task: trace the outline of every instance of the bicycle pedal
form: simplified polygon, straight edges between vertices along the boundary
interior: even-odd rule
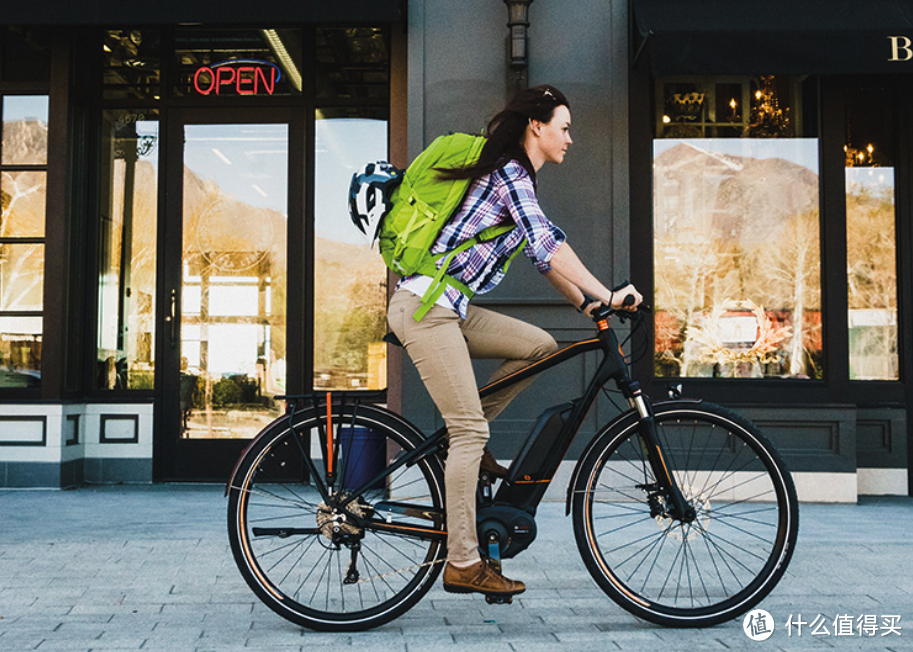
[[[488,604],[512,604],[513,600],[513,595],[487,594],[485,594],[485,599]]]

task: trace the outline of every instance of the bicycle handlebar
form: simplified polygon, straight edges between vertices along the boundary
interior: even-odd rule
[[[620,321],[623,322],[629,318],[633,318],[636,313],[641,311],[646,312],[650,312],[650,308],[644,304],[640,304],[635,311],[630,311],[622,309],[617,309],[605,304],[583,292],[587,305],[597,301],[601,305],[595,309],[592,314],[592,318],[595,323],[608,319],[611,315],[618,315]],[[635,301],[634,296],[629,294],[623,299],[622,308],[633,306]],[[628,280],[625,280],[611,289],[613,293],[617,292],[631,284]]]

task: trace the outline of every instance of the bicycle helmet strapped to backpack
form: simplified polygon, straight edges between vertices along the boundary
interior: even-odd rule
[[[351,220],[360,231],[367,235],[370,229],[376,238],[376,230],[382,218],[390,209],[392,205],[390,198],[395,187],[401,182],[403,172],[391,164],[385,161],[376,161],[365,165],[353,175],[350,185],[348,207]]]

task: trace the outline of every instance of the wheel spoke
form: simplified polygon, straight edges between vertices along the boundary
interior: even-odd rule
[[[347,628],[364,629],[382,624],[397,616],[431,587],[442,566],[433,562],[444,552],[440,537],[444,528],[443,472],[433,453],[408,467],[398,466],[381,481],[358,496],[351,494],[352,485],[366,484],[383,470],[384,460],[402,459],[402,452],[415,449],[420,440],[382,424],[382,409],[350,403],[334,409],[332,430],[326,430],[326,408],[304,411],[291,431],[287,418],[275,423],[247,452],[229,491],[229,532],[236,561],[246,580],[268,606],[292,621],[319,629]],[[327,467],[328,434],[332,435],[333,466],[336,472],[330,496],[319,496],[319,488],[307,482],[307,442],[313,439],[315,460],[323,472]],[[395,525],[416,530],[399,533],[379,529],[387,523],[373,512],[375,502],[409,507],[396,514]],[[413,535],[418,530],[428,531],[433,537]],[[426,514],[438,514],[442,517],[429,520]]]
[[[577,534],[578,544],[596,581],[620,604],[640,616],[664,624],[715,624],[745,611],[762,598],[782,575],[796,539],[796,499],[788,473],[777,467],[779,459],[753,427],[723,409],[705,403],[695,408],[672,406],[656,408],[655,428],[665,461],[695,515],[686,522],[670,516],[665,489],[656,485],[635,425],[631,421],[603,439],[582,462],[584,471],[573,489],[576,517],[586,521]]]

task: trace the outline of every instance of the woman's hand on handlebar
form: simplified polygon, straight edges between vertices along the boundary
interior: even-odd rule
[[[596,312],[607,307],[611,310],[616,311],[622,311],[635,312],[643,301],[643,296],[638,292],[634,286],[627,281],[625,281],[614,288],[611,292],[611,303],[609,304],[584,294],[584,300],[585,306],[582,310],[588,316],[592,318],[596,317]]]
[[[632,284],[627,283],[612,290],[613,295],[610,307],[616,310],[626,310],[632,312],[636,311],[638,306],[643,302],[643,297]]]
[[[594,315],[594,311],[604,305],[598,300],[591,303],[587,304],[583,311],[586,316],[592,318]]]

